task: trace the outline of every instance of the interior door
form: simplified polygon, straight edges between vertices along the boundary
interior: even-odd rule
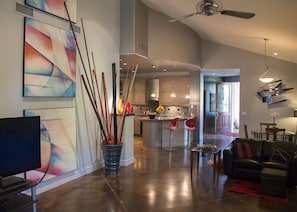
[[[217,83],[216,86],[216,106],[215,129],[216,133],[226,133],[231,132],[231,84],[229,83]]]

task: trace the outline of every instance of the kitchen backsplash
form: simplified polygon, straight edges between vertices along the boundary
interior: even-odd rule
[[[189,115],[189,109],[188,107],[178,106],[164,106],[164,113],[163,111],[162,116],[182,116]],[[149,107],[145,106],[133,106],[133,113],[136,115],[142,115],[146,114],[147,111],[149,111]]]

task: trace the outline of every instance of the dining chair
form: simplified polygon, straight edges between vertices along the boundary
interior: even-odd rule
[[[281,128],[271,127],[273,128],[266,128],[266,140],[270,140],[271,134],[272,136],[273,141],[280,140],[280,141],[284,141],[285,139],[285,129]],[[277,135],[281,135],[280,136],[279,138],[280,138],[279,140]]]
[[[264,122],[260,123],[260,139],[263,139],[263,135],[265,135],[265,133],[267,138],[267,136],[266,129],[272,128],[276,127],[276,123],[262,123]]]
[[[248,135],[248,131],[246,123],[244,126],[245,136],[245,137],[247,140],[249,136]]]

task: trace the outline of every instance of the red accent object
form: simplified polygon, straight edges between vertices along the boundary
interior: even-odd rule
[[[177,121],[178,123],[179,118],[174,118],[172,121],[172,126],[177,126]]]
[[[127,102],[126,109],[126,114],[130,114],[131,112],[131,103],[129,102]]]
[[[170,130],[176,130],[178,126],[177,126],[179,118],[175,118],[171,121],[171,125],[164,128],[166,128]]]
[[[234,133],[230,132],[228,133],[223,134],[227,136],[237,137],[240,135],[238,133]]]
[[[248,143],[244,143],[244,145],[246,153],[247,158],[253,158],[252,151],[251,153],[250,145]]]
[[[236,143],[237,152],[238,154],[238,158],[241,158],[239,159],[245,158],[245,155],[244,155],[241,143]]]
[[[243,194],[250,196],[263,198],[269,200],[281,202],[288,203],[288,195],[285,195],[287,196],[283,198],[281,197],[276,197],[272,196],[264,195],[260,193],[260,185],[259,183],[243,182],[235,182],[237,183],[233,183],[233,185],[229,188],[229,192],[230,191]]]
[[[253,156],[252,152],[250,148],[250,145],[247,143],[236,143],[235,148],[236,152],[235,150],[236,157],[240,159],[249,158],[249,159],[253,158]]]
[[[186,120],[186,126],[190,128],[196,127],[196,121],[197,123],[196,118],[194,118]]]

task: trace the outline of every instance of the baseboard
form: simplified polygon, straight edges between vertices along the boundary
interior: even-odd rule
[[[121,158],[120,162],[120,166],[128,166],[134,163],[134,157],[130,157],[130,158],[123,160]]]
[[[40,183],[37,186],[37,187],[36,191],[37,195],[52,189],[69,182],[76,179],[93,172],[103,167],[101,162],[99,161],[88,167],[84,167],[84,169],[76,170],[54,178],[48,180]]]

